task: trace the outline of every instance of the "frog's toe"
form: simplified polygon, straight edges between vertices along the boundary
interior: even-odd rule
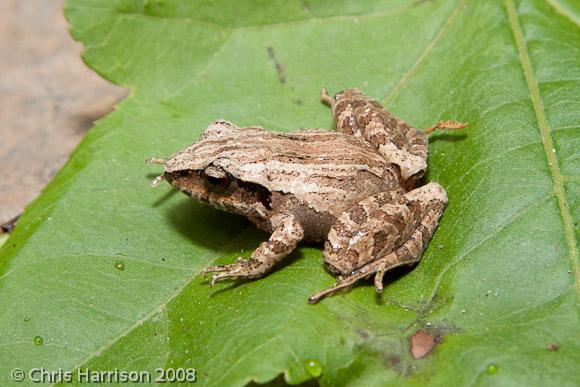
[[[251,278],[251,276],[243,272],[241,268],[237,268],[229,270],[225,270],[217,274],[213,274],[210,282],[210,286],[214,286],[217,281],[227,278],[231,279],[246,278]]]
[[[377,293],[379,294],[383,292],[383,277],[385,273],[385,269],[383,268],[379,268],[376,273],[374,279],[375,288]]]
[[[334,286],[331,287],[309,297],[308,302],[313,305],[322,299],[339,291],[340,290],[347,288],[351,286],[359,280],[368,276],[373,273],[367,273],[363,271],[345,277],[339,276]]]
[[[245,261],[242,257],[238,257],[236,263],[223,265],[208,266],[201,271],[199,275],[202,277],[210,273],[219,272],[224,272],[240,267],[244,263],[240,263]]]
[[[213,272],[210,284],[212,287],[216,282],[225,278],[237,279],[238,278],[250,278],[254,277],[252,274],[251,266],[250,262],[242,258],[238,258],[237,262],[235,263],[219,266],[209,266],[202,270],[199,276],[204,276]]]
[[[220,280],[221,279],[230,277],[232,276],[228,273],[222,273],[218,274],[213,274],[210,282],[210,286],[214,286],[216,282]]]
[[[201,271],[199,275],[202,277],[203,277],[210,273],[227,271],[229,265],[225,265],[221,266],[209,266],[205,268]]]

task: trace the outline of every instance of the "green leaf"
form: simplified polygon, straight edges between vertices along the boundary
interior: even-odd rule
[[[133,91],[113,113],[99,121],[43,195],[30,206],[0,253],[0,385],[10,384],[9,369],[72,370],[79,366],[97,370],[147,370],[186,367],[198,369],[198,384],[219,386],[271,381],[281,376],[293,385],[313,378],[309,360],[322,366],[321,385],[341,385],[575,385],[580,379],[578,223],[580,216],[580,9],[574,0],[438,1],[405,1],[289,0],[285,1],[69,0],[65,8],[73,36],[85,45],[84,61],[104,77]],[[321,86],[333,91],[356,86],[387,104],[389,109],[415,126],[424,128],[443,118],[470,122],[466,133],[431,136],[428,180],[438,181],[449,191],[450,203],[429,248],[416,268],[387,274],[383,298],[377,298],[370,282],[311,306],[306,297],[334,282],[323,268],[319,246],[303,246],[267,277],[252,282],[224,283],[212,288],[195,274],[207,264],[232,262],[239,254],[246,256],[266,237],[244,219],[204,207],[165,186],[152,190],[148,183],[159,170],[143,163],[148,156],[165,156],[192,143],[211,120],[224,117],[240,125],[261,125],[272,130],[294,130],[304,127],[332,128],[331,111],[317,100]],[[421,329],[441,339],[429,355],[416,361],[411,355],[410,338]]]

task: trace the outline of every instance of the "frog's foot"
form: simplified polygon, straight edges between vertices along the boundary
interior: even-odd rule
[[[373,273],[375,275],[374,279],[374,283],[376,291],[379,294],[383,292],[383,286],[382,282],[385,272],[404,263],[398,263],[389,262],[389,258],[392,260],[393,253],[381,260],[373,262],[354,272],[349,276],[343,277],[339,277],[335,285],[314,295],[309,298],[309,303],[313,304],[326,297],[335,293],[340,290],[351,286],[361,279],[370,277]]]
[[[266,268],[261,268],[252,260],[246,260],[240,257],[239,256],[236,263],[219,266],[209,266],[202,270],[200,276],[205,276],[210,273],[217,273],[212,275],[210,282],[210,286],[213,286],[218,281],[225,278],[229,278],[233,279],[240,278],[255,278],[259,277],[267,271]]]
[[[448,120],[444,121],[440,121],[434,125],[428,128],[424,129],[423,133],[427,134],[433,132],[438,129],[445,130],[455,130],[462,129],[466,127],[467,127],[467,123],[463,123],[458,121],[452,120]]]
[[[324,290],[309,297],[308,302],[313,305],[323,298],[330,295],[335,293],[342,289],[348,288],[361,279],[367,277],[373,273],[360,273],[358,274],[353,274],[349,276],[344,277],[340,276],[334,286]]]
[[[247,260],[239,258],[236,263],[220,266],[212,266],[208,267],[201,272],[201,276],[211,273],[218,273],[213,275],[209,284],[213,286],[215,282],[224,278],[244,278],[249,279],[262,277],[272,269],[274,265],[292,252],[304,236],[304,232],[300,224],[296,221],[292,215],[280,214],[275,216],[270,220],[274,230],[268,241],[262,242],[252,254],[251,259]]]

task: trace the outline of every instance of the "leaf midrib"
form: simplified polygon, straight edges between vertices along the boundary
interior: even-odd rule
[[[520,24],[517,10],[512,0],[505,0],[510,26],[514,35],[523,71],[530,93],[532,103],[538,124],[543,144],[553,181],[554,191],[558,200],[559,207],[564,226],[566,239],[569,252],[569,256],[573,270],[578,296],[580,299],[580,266],[578,262],[578,252],[574,232],[573,224],[566,196],[564,191],[563,178],[555,155],[553,142],[550,131],[550,127],[546,116],[538,84],[535,78],[525,39],[522,28]]]

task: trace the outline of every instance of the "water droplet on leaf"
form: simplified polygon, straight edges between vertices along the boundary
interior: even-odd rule
[[[123,261],[117,260],[114,264],[114,266],[117,270],[122,271],[126,270],[125,269],[125,265]]]
[[[35,336],[33,340],[33,343],[38,346],[41,346],[43,343],[43,338],[40,336]]]
[[[323,370],[321,365],[320,364],[317,360],[307,360],[304,364],[305,369],[310,376],[317,378],[321,376]]]
[[[492,375],[496,373],[497,373],[498,368],[497,365],[492,363],[493,364],[489,364],[486,371],[488,373],[486,374]]]

